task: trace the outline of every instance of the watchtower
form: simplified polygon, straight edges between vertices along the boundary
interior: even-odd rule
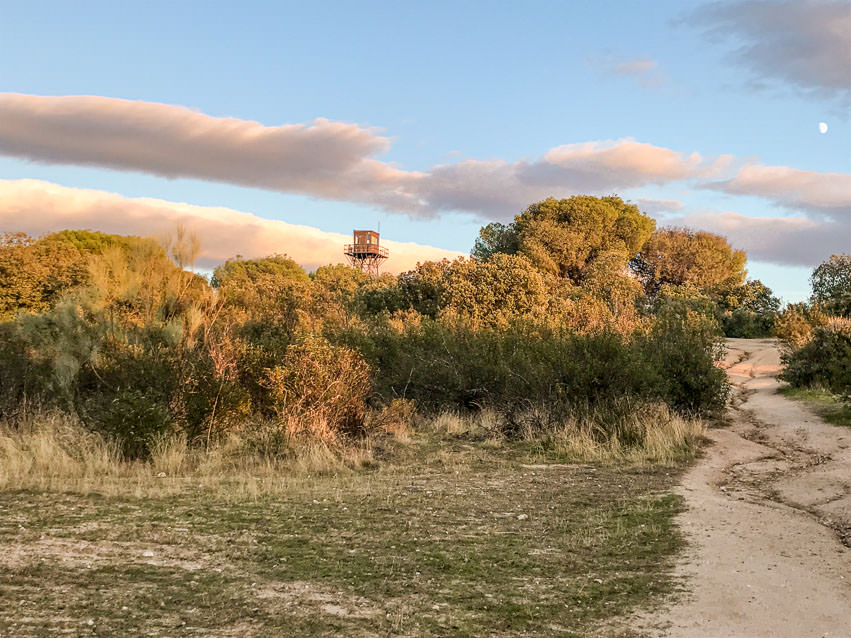
[[[373,277],[377,277],[379,273],[379,268],[382,261],[389,257],[389,251],[379,246],[379,233],[371,230],[353,230],[353,243],[344,246],[344,253],[349,264],[354,267],[359,268]]]

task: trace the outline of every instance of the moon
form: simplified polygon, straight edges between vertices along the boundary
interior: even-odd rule
[[[820,122],[818,125],[819,132],[822,134],[826,134],[828,130],[828,124],[824,122]]]

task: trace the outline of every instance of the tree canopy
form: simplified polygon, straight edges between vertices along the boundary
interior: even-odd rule
[[[847,317],[851,316],[851,255],[846,254],[832,255],[829,259],[818,266],[811,275],[812,301],[821,306],[829,313]]]
[[[746,255],[744,251],[733,249],[725,237],[711,233],[681,228],[662,228],[654,231],[641,249],[640,254],[632,263],[634,269],[642,280],[647,294],[654,294],[664,285],[680,286],[687,285],[706,291],[722,286],[728,288],[744,284],[746,277]]]
[[[516,254],[524,256],[540,271],[566,279],[579,285],[597,260],[603,260],[619,269],[625,269],[627,263],[642,247],[655,228],[655,221],[640,211],[637,206],[625,202],[618,197],[575,196],[565,199],[549,198],[531,205],[509,225],[491,224],[483,228],[472,254],[477,260],[488,259],[498,253]]]

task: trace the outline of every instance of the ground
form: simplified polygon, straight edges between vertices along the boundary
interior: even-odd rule
[[[162,496],[127,496],[6,490],[0,494],[0,636],[376,636],[670,636],[674,638],[849,637],[851,621],[851,429],[826,424],[802,402],[785,398],[775,377],[780,362],[774,341],[731,340],[725,365],[736,389],[726,426],[710,429],[706,453],[683,475],[681,466],[567,464],[530,444],[494,444],[462,437],[413,439],[407,462],[382,463],[368,471],[293,479],[286,493],[257,498],[224,498],[213,490],[185,490]]]
[[[682,500],[671,493],[680,472],[674,467],[563,465],[528,447],[458,440],[412,443],[431,460],[335,477],[306,477],[283,496],[225,502],[205,492],[145,498],[10,491],[0,493],[0,635],[7,636],[431,636],[625,636],[634,634],[615,622],[673,592],[671,569],[683,541],[672,523]]]
[[[677,569],[689,593],[667,609],[644,618],[640,625],[653,634],[680,638],[767,638],[846,637],[851,635],[851,533],[851,429],[826,424],[803,404],[791,401],[778,393],[779,353],[773,340],[730,340],[726,366],[738,392],[730,411],[730,427],[709,431],[712,442],[705,457],[686,474],[679,492],[686,498],[686,508],[677,520],[691,543]]]

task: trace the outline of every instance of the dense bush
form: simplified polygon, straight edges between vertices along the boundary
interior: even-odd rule
[[[0,247],[0,314],[8,320],[0,325],[0,418],[31,402],[73,415],[90,429],[116,440],[127,457],[145,457],[168,435],[200,445],[240,428],[258,426],[288,442],[308,438],[339,444],[372,431],[402,432],[415,411],[496,414],[504,434],[512,435],[554,423],[597,423],[597,434],[628,439],[632,411],[653,404],[687,415],[710,413],[725,404],[726,376],[714,365],[721,353],[717,318],[720,293],[666,283],[647,298],[628,264],[653,231],[654,221],[619,198],[578,197],[534,203],[510,225],[484,228],[473,259],[422,263],[402,275],[373,278],[344,265],[324,266],[310,276],[287,256],[230,260],[215,269],[210,282],[189,270],[199,250],[198,241],[182,228],[164,247],[150,240],[71,230],[37,240],[10,235]],[[736,280],[736,291],[724,297],[731,320],[745,326],[751,318],[735,314],[745,300],[765,292]],[[75,266],[73,278],[61,279],[48,260],[57,257]],[[18,277],[12,265],[39,261],[34,277]]]
[[[814,329],[808,341],[799,348],[787,351],[783,356],[784,369],[781,378],[798,387],[821,386],[837,394],[846,395],[851,394],[851,320],[843,319],[832,319],[823,326]]]
[[[721,326],[725,336],[735,338],[762,338],[774,335],[777,313],[760,313],[742,308],[738,308],[721,318]]]
[[[694,318],[671,313],[646,334],[629,337],[611,331],[587,335],[553,330],[527,323],[516,323],[505,329],[476,329],[463,322],[446,322],[428,319],[400,328],[381,324],[368,331],[347,334],[348,343],[361,350],[376,370],[376,399],[385,403],[400,397],[413,400],[423,408],[437,410],[448,407],[477,410],[489,407],[507,415],[511,424],[532,407],[542,407],[555,417],[604,408],[600,413],[625,405],[625,399],[635,402],[658,400],[686,414],[713,412],[725,404],[727,389],[726,376],[713,364],[720,355],[720,343],[713,325]]]

